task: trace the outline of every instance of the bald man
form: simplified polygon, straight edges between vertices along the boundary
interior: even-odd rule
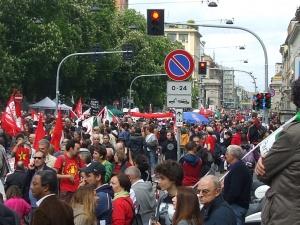
[[[228,204],[224,200],[221,193],[222,191],[221,184],[218,177],[211,175],[202,177],[197,187],[197,190],[200,203],[203,204],[203,208],[201,210],[202,215],[204,219],[204,225],[237,225],[236,217],[233,211]]]

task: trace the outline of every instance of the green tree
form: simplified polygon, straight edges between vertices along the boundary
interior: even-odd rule
[[[19,1],[8,0],[0,2],[0,79],[2,86],[0,93],[0,99],[6,100],[12,88],[20,88],[25,96],[31,101],[47,96],[54,98],[55,94],[56,71],[59,63],[67,55],[76,52],[96,51],[96,45],[99,51],[108,51],[121,50],[124,44],[130,44],[134,47],[135,55],[134,59],[128,62],[123,60],[122,54],[113,54],[94,57],[84,56],[70,58],[65,61],[61,68],[60,77],[60,92],[66,96],[82,97],[86,99],[91,97],[100,99],[103,104],[108,104],[115,100],[128,95],[129,84],[134,77],[143,74],[162,73],[164,59],[167,53],[176,48],[182,48],[181,44],[171,42],[164,37],[150,37],[145,34],[146,26],[146,19],[134,10],[116,11],[114,1],[108,0],[53,0]],[[156,78],[144,80],[134,87],[136,104],[141,107],[151,102],[154,106],[162,106],[164,102],[166,85],[165,79]],[[98,7],[99,10],[92,10]]]

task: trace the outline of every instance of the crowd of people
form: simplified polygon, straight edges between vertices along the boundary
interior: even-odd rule
[[[204,225],[216,224],[229,225],[244,224],[246,214],[249,206],[253,173],[255,170],[261,179],[272,186],[274,176],[291,163],[291,151],[280,152],[286,163],[279,164],[276,151],[270,157],[266,156],[262,159],[258,150],[248,153],[256,145],[281,125],[275,116],[267,126],[263,126],[257,113],[250,113],[241,119],[234,114],[224,113],[221,118],[212,120],[208,125],[186,124],[180,128],[175,128],[172,120],[159,121],[155,120],[138,120],[134,122],[130,117],[126,117],[118,124],[107,121],[94,127],[90,134],[85,128],[66,117],[64,121],[63,139],[59,150],[55,150],[50,143],[52,119],[45,117],[46,136],[39,140],[37,149],[34,148],[35,134],[35,123],[28,119],[25,131],[13,137],[8,137],[2,129],[0,133],[0,176],[4,189],[1,195],[3,200],[0,204],[0,224],[26,224],[39,225],[43,224],[112,225],[148,225],[150,220],[151,225]],[[290,138],[281,145],[274,146],[279,149],[290,149],[289,139],[299,147],[299,140]],[[175,137],[176,129],[181,129],[180,147]],[[217,170],[221,175],[228,171],[223,181],[214,174]],[[10,168],[9,157],[14,159],[13,171]],[[138,214],[141,219],[140,224],[136,224]],[[281,188],[281,183],[277,183],[276,190]],[[299,100],[295,100],[295,104],[299,107]],[[292,167],[287,170],[292,173]],[[282,180],[288,179],[283,175]]]

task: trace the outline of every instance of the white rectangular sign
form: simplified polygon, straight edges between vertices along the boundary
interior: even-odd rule
[[[176,81],[168,81],[167,84],[167,94],[180,95],[191,95],[192,91],[192,87],[191,82],[187,81],[178,82]]]
[[[172,108],[191,108],[192,106],[192,100],[191,95],[167,95],[167,107]]]
[[[183,110],[182,108],[178,108],[177,110],[176,108],[176,127],[179,127],[183,126]]]

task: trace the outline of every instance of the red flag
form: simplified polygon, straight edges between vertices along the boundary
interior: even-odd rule
[[[11,136],[16,136],[17,133],[21,132],[21,130],[17,125],[16,123],[7,112],[3,112],[1,118],[1,125],[4,131]]]
[[[81,97],[80,97],[74,109],[74,111],[71,110],[70,114],[70,118],[72,119],[79,118],[81,117],[83,113],[82,112],[82,102]]]
[[[35,138],[33,148],[37,150],[38,148],[38,144],[40,140],[44,138],[46,134],[43,124],[43,117],[42,113],[40,113],[37,127],[35,133]]]
[[[58,113],[56,121],[54,130],[52,135],[51,142],[50,142],[54,147],[55,151],[59,151],[60,149],[60,145],[63,131],[62,116],[60,111],[58,111]]]
[[[17,114],[16,109],[16,105],[14,101],[14,94],[12,94],[8,102],[4,112],[3,111],[1,119],[2,122],[2,126],[5,132],[12,136],[14,136],[19,132],[22,130],[22,121],[21,117],[18,117]]]
[[[82,102],[81,97],[80,97],[77,103],[76,107],[74,111],[77,115],[78,119],[82,114]]]
[[[214,115],[214,112],[208,109],[205,109],[202,105],[199,111],[199,114],[205,116],[206,118],[210,117]]]
[[[31,113],[31,119],[34,121],[38,121],[39,119],[38,115],[32,108]]]

